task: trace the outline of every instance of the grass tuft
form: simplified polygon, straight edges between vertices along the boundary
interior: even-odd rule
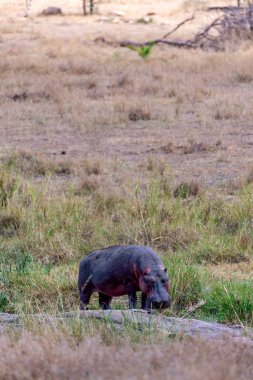
[[[192,181],[189,183],[183,182],[179,184],[175,190],[174,191],[174,197],[176,198],[180,198],[185,199],[191,196],[195,196],[199,195],[200,191],[200,186],[197,182],[193,181]]]
[[[4,236],[11,237],[16,234],[17,234],[20,226],[20,220],[18,216],[10,215],[0,215],[0,236]]]
[[[4,166],[15,169],[19,173],[25,176],[45,176],[46,174],[63,175],[70,175],[72,172],[71,164],[69,161],[65,161],[55,162],[37,157],[37,156],[25,151],[20,152],[16,153],[4,158],[3,161]]]
[[[149,111],[145,109],[139,108],[134,108],[130,110],[128,114],[128,119],[135,122],[141,120],[148,121],[146,120],[151,120],[151,115]]]
[[[172,308],[177,312],[182,312],[189,307],[201,300],[203,296],[203,285],[201,277],[200,272],[196,266],[188,265],[179,260],[172,260],[168,262],[169,276],[171,282],[171,286]]]

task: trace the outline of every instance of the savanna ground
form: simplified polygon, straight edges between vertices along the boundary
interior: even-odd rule
[[[186,25],[175,37],[188,38],[213,17],[202,12],[203,6],[229,4],[224,1],[129,1],[100,2],[98,15],[82,17],[81,1],[33,0],[30,18],[23,18],[25,0],[1,1],[0,24],[0,158],[0,312],[21,313],[28,331],[2,334],[1,339],[0,377],[4,379],[106,378],[131,379],[165,378],[251,379],[253,369],[252,346],[245,342],[230,342],[176,341],[155,331],[141,331],[129,325],[120,333],[111,325],[103,325],[90,321],[84,322],[60,323],[56,326],[37,325],[27,316],[36,312],[56,313],[79,308],[76,284],[79,259],[92,250],[114,244],[148,244],[157,250],[168,269],[172,288],[173,307],[165,315],[188,316],[232,324],[253,325],[252,261],[253,236],[253,173],[252,156],[253,150],[252,111],[253,51],[249,40],[238,49],[230,49],[220,52],[185,51],[167,47],[155,47],[150,57],[144,61],[133,51],[104,43],[102,37],[110,41],[130,39],[140,41],[162,36],[179,22],[197,10],[196,22]],[[48,5],[61,6],[64,16],[46,18],[38,15]],[[188,309],[202,300],[206,303],[191,314]],[[124,308],[127,304],[125,299],[115,301],[113,307]],[[145,24],[143,19],[149,12],[155,12],[150,23]],[[124,17],[112,15],[111,11],[124,11]],[[98,307],[95,296],[91,307]]]

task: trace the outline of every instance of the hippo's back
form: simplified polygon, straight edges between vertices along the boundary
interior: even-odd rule
[[[137,259],[139,256],[144,257],[156,258],[157,256],[153,249],[147,246],[131,245],[114,245],[95,251],[94,251],[88,254],[83,260],[87,261],[86,262],[95,260],[101,257],[105,258],[107,260],[113,260],[119,258],[128,257],[130,256]]]
[[[102,272],[118,268],[118,270],[126,269],[126,268],[134,263],[141,266],[143,262],[147,265],[148,264],[159,264],[160,260],[156,253],[149,247],[145,246],[131,245],[117,245],[113,246],[110,246],[106,248],[89,253],[80,263],[80,267],[85,267],[90,273],[95,271],[98,272]]]

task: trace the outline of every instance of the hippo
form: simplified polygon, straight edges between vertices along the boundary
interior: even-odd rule
[[[129,245],[115,245],[89,253],[85,258],[81,260],[79,270],[78,285],[80,297],[80,306],[81,310],[88,309],[89,300],[93,292],[99,292],[99,303],[101,308],[105,310],[110,309],[112,297],[116,297],[128,294],[130,310],[136,308],[137,302],[136,291],[142,291],[141,307],[145,310],[169,308],[171,302],[169,294],[169,281],[167,275],[167,270],[154,250],[147,246]]]

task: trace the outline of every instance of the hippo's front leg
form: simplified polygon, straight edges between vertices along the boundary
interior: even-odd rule
[[[100,307],[104,310],[108,310],[110,309],[110,305],[111,303],[112,297],[105,294],[99,292],[99,303]]]
[[[137,307],[137,299],[136,292],[130,294],[128,294],[129,302],[129,309],[136,309]]]
[[[131,284],[129,284],[125,287],[127,288],[127,292],[129,301],[129,309],[135,309],[137,306],[137,300],[136,291]]]
[[[141,301],[141,305],[142,309],[146,310],[144,309],[146,309],[146,305],[147,295],[146,294],[142,292]]]

